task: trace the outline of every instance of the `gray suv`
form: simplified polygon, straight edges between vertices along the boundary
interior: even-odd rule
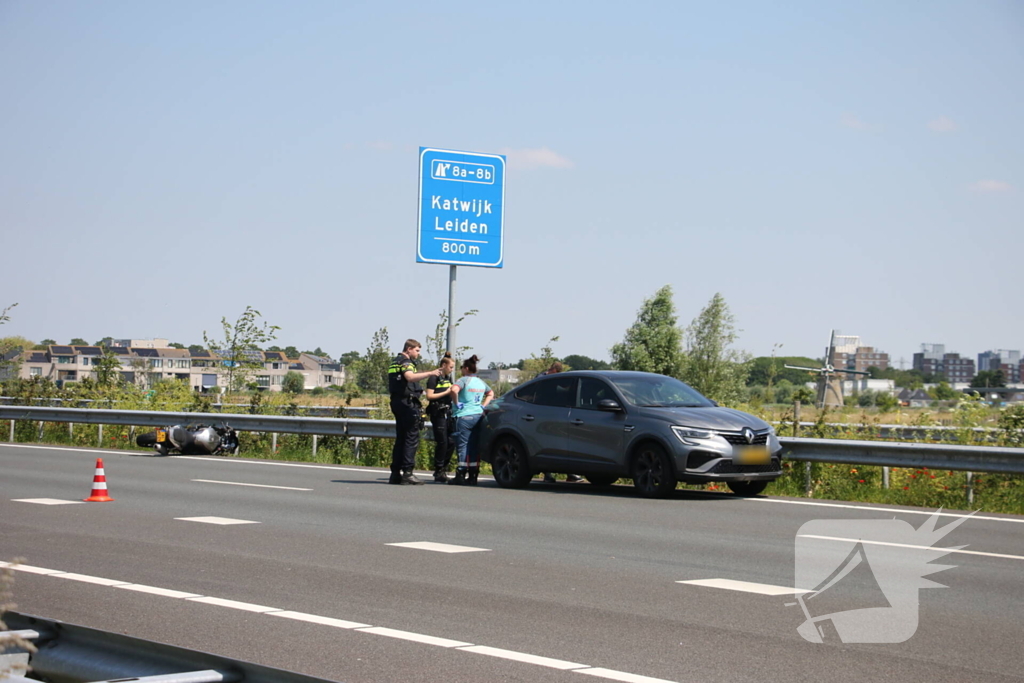
[[[537,472],[581,473],[594,485],[609,485],[621,478],[631,478],[640,494],[652,498],[668,496],[679,482],[694,483],[722,482],[738,495],[751,496],[762,492],[769,482],[781,476],[781,446],[771,425],[753,415],[719,406],[676,378],[650,373],[613,371],[575,371],[539,377],[506,394],[488,406],[479,434],[482,458],[491,464],[498,485],[508,488],[526,487]]]

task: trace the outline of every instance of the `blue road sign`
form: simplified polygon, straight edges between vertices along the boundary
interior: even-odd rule
[[[417,249],[417,262],[488,267],[503,267],[503,220],[505,157],[500,155],[463,152],[420,147],[419,215]]]

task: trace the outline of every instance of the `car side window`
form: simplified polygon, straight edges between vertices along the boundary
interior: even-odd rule
[[[608,385],[601,380],[589,377],[582,377],[580,381],[579,399],[577,403],[576,407],[589,410],[598,410],[598,404],[601,400],[608,399],[618,400],[616,396]]]
[[[575,404],[576,392],[576,378],[572,377],[555,377],[536,383],[536,391],[534,403],[538,405],[565,407],[571,407]]]
[[[537,383],[533,383],[528,386],[522,388],[513,393],[516,399],[529,403],[535,403],[537,391]]]

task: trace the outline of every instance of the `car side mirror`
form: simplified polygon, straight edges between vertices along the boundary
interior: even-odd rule
[[[601,399],[597,405],[599,410],[611,412],[622,412],[622,407],[618,402],[612,399]]]

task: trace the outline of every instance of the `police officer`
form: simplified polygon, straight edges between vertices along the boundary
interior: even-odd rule
[[[440,364],[441,375],[427,379],[426,394],[428,401],[427,415],[430,417],[435,444],[434,465],[434,482],[444,483],[448,481],[447,470],[450,465],[455,448],[454,431],[454,419],[452,415],[452,374],[455,364],[450,354],[446,352]]]
[[[396,437],[392,455],[390,484],[407,485],[419,485],[424,483],[414,476],[415,458],[420,436],[419,432],[422,425],[422,408],[419,397],[422,392],[419,381],[426,378],[441,375],[440,369],[416,373],[416,362],[421,352],[421,344],[413,339],[407,339],[404,345],[403,351],[392,360],[388,370],[388,379],[390,398],[390,405],[396,419]]]

